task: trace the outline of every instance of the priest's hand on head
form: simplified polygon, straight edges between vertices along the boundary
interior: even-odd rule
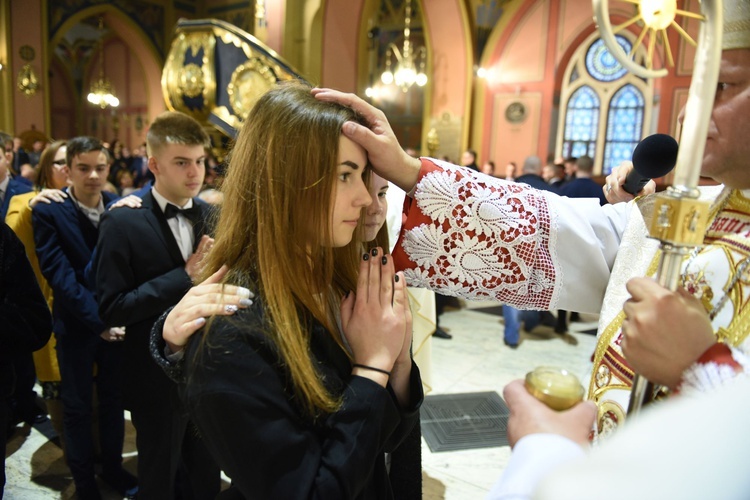
[[[625,285],[632,298],[627,300],[623,308],[625,319],[623,323],[621,348],[628,362],[637,373],[654,383],[674,389],[679,385],[683,372],[699,358],[716,341],[708,314],[700,301],[681,288],[674,292],[665,288],[650,278],[633,278]]]
[[[555,434],[568,438],[586,449],[589,444],[589,438],[596,415],[596,407],[593,402],[584,401],[565,411],[556,411],[551,409],[528,392],[524,385],[524,381],[519,379],[508,384],[504,389],[503,396],[510,411],[507,429],[509,444],[513,447],[522,438],[532,434],[547,433]]]
[[[342,130],[345,136],[362,146],[367,152],[369,161],[378,175],[392,182],[408,193],[412,190],[417,181],[421,164],[420,159],[410,157],[401,147],[387,119],[382,111],[374,107],[356,95],[323,88],[316,88],[311,91],[317,99],[329,102],[335,102],[353,109],[362,115],[368,123],[369,128],[353,122],[345,123]]]

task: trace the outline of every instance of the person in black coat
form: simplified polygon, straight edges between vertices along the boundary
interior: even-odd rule
[[[0,330],[0,443],[2,462],[2,471],[0,471],[0,500],[3,496],[3,490],[5,483],[5,462],[6,432],[8,420],[8,408],[4,400],[14,393],[15,377],[13,361],[15,355],[23,353],[30,353],[43,347],[49,339],[52,329],[51,315],[26,255],[23,244],[13,232],[4,222],[0,222],[0,322],[3,326]]]
[[[231,316],[215,316],[189,343],[184,352],[185,383],[182,397],[206,444],[239,493],[248,498],[312,498],[391,499],[393,495],[383,454],[398,447],[415,425],[422,396],[420,375],[410,356],[411,324],[403,276],[394,274],[392,259],[379,248],[363,255],[359,222],[363,208],[371,203],[365,180],[367,160],[364,151],[340,133],[346,121],[362,121],[351,109],[314,99],[306,85],[284,84],[261,97],[239,134],[224,185],[225,196],[214,248],[207,257],[205,274],[219,272],[224,262],[229,266],[223,281],[256,290],[256,304]],[[183,343],[185,332],[196,327],[194,306],[207,313],[217,312],[214,302],[192,290],[170,314],[155,324],[154,332],[163,330],[173,352]],[[179,330],[179,339],[169,333]]]
[[[537,156],[529,156],[524,161],[521,175],[515,178],[515,182],[527,184],[537,189],[552,191],[551,187],[544,179],[541,175],[542,171],[542,164],[541,159]]]
[[[596,183],[592,178],[594,163],[592,158],[586,155],[579,157],[576,161],[576,177],[563,185],[560,191],[560,195],[575,198],[595,198],[599,201],[600,205],[604,205],[608,203],[603,193],[602,186]]]
[[[196,197],[202,186],[205,170],[206,147],[210,145],[209,137],[196,120],[178,112],[168,112],[158,116],[148,131],[149,167],[157,179],[154,186],[142,194],[142,205],[138,209],[116,208],[103,216],[93,265],[100,313],[106,325],[125,325],[127,334],[123,343],[125,372],[123,389],[125,403],[137,432],[139,498],[165,500],[178,497],[200,499],[213,499],[220,489],[220,471],[196,433],[179,402],[176,386],[149,357],[149,334],[155,321],[163,312],[176,304],[191,287],[200,270],[199,264],[214,241],[207,235],[210,206]]]

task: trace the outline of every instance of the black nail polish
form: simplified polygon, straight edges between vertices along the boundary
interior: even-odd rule
[[[396,274],[394,278],[394,281],[397,282],[399,281],[399,275]]]
[[[382,265],[386,265],[388,261],[387,262],[387,257],[383,256],[381,260],[382,264]]]
[[[366,253],[364,254],[363,255],[363,260],[365,261],[369,260],[369,255],[370,254]]]
[[[376,257],[378,254],[377,248],[373,248],[371,252],[373,257]]]

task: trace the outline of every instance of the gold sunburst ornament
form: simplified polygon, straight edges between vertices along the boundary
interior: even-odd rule
[[[626,69],[643,78],[650,78],[663,77],[668,73],[666,68],[655,68],[657,46],[662,45],[667,66],[674,67],[674,57],[668,35],[668,29],[673,29],[688,43],[696,47],[696,42],[681,25],[677,19],[696,19],[705,22],[705,16],[700,13],[695,13],[678,7],[677,0],[617,0],[621,3],[637,5],[634,15],[620,24],[614,26],[610,25],[609,9],[608,2],[604,0],[595,0],[594,5],[595,15],[600,28],[600,32],[607,32],[612,36],[611,44],[604,36],[602,37],[610,50],[625,52],[614,40],[615,35],[628,28],[640,31],[630,53],[626,55],[629,62],[620,61]],[[645,66],[641,66],[633,62],[633,57],[639,47],[645,43],[647,48]]]

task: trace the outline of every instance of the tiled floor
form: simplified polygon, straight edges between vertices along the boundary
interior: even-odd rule
[[[502,387],[511,380],[523,377],[530,369],[540,365],[562,366],[578,374],[584,381],[595,342],[594,336],[576,332],[596,327],[596,317],[584,316],[585,323],[572,323],[571,333],[564,336],[556,335],[547,327],[538,327],[531,333],[523,333],[520,347],[514,351],[504,345],[502,339],[502,320],[496,316],[475,310],[493,304],[473,304],[459,311],[447,311],[441,318],[441,325],[454,336],[452,340],[432,339],[432,376],[433,394],[492,391],[502,394]],[[36,429],[20,428],[8,445],[9,456],[6,460],[7,483],[4,496],[8,500],[72,499],[73,486],[62,458],[61,450]],[[492,485],[500,475],[509,457],[510,451],[508,447],[463,451],[432,453],[423,441],[424,499],[469,500],[484,498]],[[134,430],[128,425],[125,447],[125,465],[131,472],[135,470]],[[106,499],[118,498],[103,486],[102,491]]]
[[[454,336],[452,340],[432,339],[433,368],[432,379],[435,394],[494,391],[501,394],[504,386],[512,380],[524,377],[527,372],[537,366],[546,365],[565,367],[586,381],[591,356],[595,346],[595,336],[575,332],[596,328],[596,317],[583,315],[585,321],[571,324],[571,333],[562,336],[554,333],[550,327],[539,326],[531,333],[522,332],[521,343],[515,351],[503,345],[502,320],[496,316],[479,312],[475,308],[446,312],[441,318],[441,325]],[[424,499],[469,500],[484,498],[505,467],[510,455],[509,447],[449,452],[431,453],[423,439],[423,457]],[[473,308],[488,304],[468,304]]]

